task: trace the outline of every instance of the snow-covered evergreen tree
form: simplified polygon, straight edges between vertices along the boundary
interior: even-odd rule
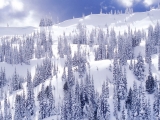
[[[126,101],[126,108],[129,110],[131,110],[132,100],[132,89],[130,87],[129,91]]]
[[[21,97],[20,99],[21,96],[20,95],[16,95],[15,102],[15,107],[14,120],[17,120],[22,119],[21,115],[20,111],[21,113],[20,105],[21,107],[20,103],[21,105],[20,101]]]
[[[28,70],[27,72],[27,92],[26,107],[26,116],[29,120],[31,117],[31,116],[35,115],[35,104],[34,97],[33,84],[31,78],[32,80],[31,75],[31,74]]]
[[[48,118],[49,117],[55,114],[55,99],[53,95],[53,92],[51,91],[53,91],[51,83],[51,82],[50,80],[49,88],[48,93],[49,91],[48,95],[48,99],[49,101],[47,110],[48,114]]]
[[[47,116],[49,111],[47,111],[48,109],[47,110],[48,107],[45,95],[44,84],[45,83],[42,83],[41,94],[40,95],[39,108],[40,108],[39,111],[39,115],[38,119],[41,120],[47,117],[49,116]]]
[[[155,90],[155,83],[154,79],[152,75],[149,75],[147,80],[146,81],[146,91],[150,94],[152,94]]]
[[[141,81],[145,80],[144,79],[144,73],[145,69],[144,65],[144,61],[140,53],[137,58],[137,63],[134,68],[134,73],[137,79]]]
[[[20,87],[19,75],[17,74],[16,67],[12,78],[12,90],[15,91],[21,88]]]
[[[125,108],[124,106],[121,114],[121,120],[126,120],[126,117]]]

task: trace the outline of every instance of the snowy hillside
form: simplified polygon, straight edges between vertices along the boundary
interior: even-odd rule
[[[47,23],[46,24],[43,18],[40,23],[41,27],[37,28],[32,27],[18,28],[14,27],[0,28],[0,86],[0,120],[72,120],[160,120],[160,114],[159,97],[160,89],[159,83],[160,77],[160,22],[160,9],[154,9],[150,11],[128,14],[93,14],[80,18],[76,18],[54,25]]]
[[[33,33],[36,28],[32,27],[0,27],[0,36],[9,35],[22,35],[27,34],[27,35],[32,33],[32,31]]]

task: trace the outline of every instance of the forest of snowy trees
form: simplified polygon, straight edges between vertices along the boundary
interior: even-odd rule
[[[65,62],[63,68],[63,73],[60,77],[63,84],[61,86],[63,92],[61,96],[62,100],[60,104],[56,105],[56,100],[54,92],[55,88],[51,83],[53,81],[53,77],[58,79],[59,71],[59,64],[52,61],[55,57],[53,51],[54,38],[51,33],[51,31],[36,31],[30,36],[25,35],[21,38],[18,36],[13,36],[11,40],[6,37],[1,37],[0,52],[0,62],[12,65],[30,65],[30,61],[33,59],[38,59],[43,61],[35,66],[35,75],[31,77],[31,73],[28,69],[26,76],[22,76],[18,73],[16,67],[12,76],[6,78],[6,72],[5,68],[1,68],[0,73],[0,120],[29,120],[34,119],[37,114],[38,116],[38,120],[41,120],[55,115],[60,116],[56,119],[65,120],[81,120],[85,119],[90,120],[110,120],[112,115],[118,120],[160,120],[160,86],[156,76],[152,75],[152,55],[158,54],[158,64],[157,68],[160,72],[160,25],[158,22],[154,27],[150,25],[147,32],[144,30],[132,30],[128,25],[128,30],[123,33],[116,34],[114,28],[110,29],[107,26],[105,29],[97,28],[93,29],[89,32],[84,24],[79,23],[73,34],[67,36],[64,32],[63,36],[59,36],[57,46],[57,52],[60,61],[62,58]],[[95,85],[96,80],[91,73],[90,69],[91,67],[88,60],[90,53],[83,47],[87,47],[93,50],[94,54],[94,61],[109,60],[113,61],[109,68],[110,72],[112,75],[112,81],[107,75],[101,87],[101,92],[99,93]],[[141,52],[136,57],[134,52],[143,40],[145,43],[145,56],[143,56]],[[129,77],[127,77],[128,67],[135,77],[135,81],[132,87],[128,87]],[[54,22],[49,18],[40,20],[40,27],[52,26]],[[34,90],[37,86],[41,86],[36,96]],[[16,94],[13,102],[8,98],[14,94]],[[73,51],[71,44],[77,45],[76,46],[77,51]],[[113,94],[109,91],[111,84],[113,87]],[[153,102],[146,96],[152,95]],[[49,80],[49,85],[44,85],[46,80]],[[133,12],[132,8],[127,10]],[[113,107],[113,114],[111,111],[111,107]],[[26,87],[22,84],[26,82]],[[129,62],[129,66],[127,66],[127,62]],[[11,107],[11,102],[14,104]],[[74,74],[78,74],[78,77]]]

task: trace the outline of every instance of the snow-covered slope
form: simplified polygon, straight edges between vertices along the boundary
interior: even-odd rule
[[[56,88],[52,91],[55,98],[56,108],[59,104],[62,105],[63,97],[63,89],[64,81],[62,81],[63,67],[64,69],[66,58],[68,57],[62,58],[59,57],[57,48],[58,46],[58,40],[59,36],[63,36],[64,32],[66,36],[70,41],[70,34],[74,35],[78,23],[83,23],[87,28],[88,33],[94,28],[102,28],[106,33],[106,27],[113,28],[118,35],[119,32],[123,33],[124,31],[128,32],[128,25],[133,30],[143,29],[147,32],[149,25],[155,26],[160,19],[160,10],[156,9],[157,10],[153,10],[145,12],[129,14],[120,14],[116,15],[106,14],[94,14],[86,16],[83,18],[76,18],[69,20],[63,22],[52,26],[51,31],[53,42],[52,48],[53,52],[52,63],[55,63],[58,68],[57,76],[53,76],[52,78],[45,80],[44,84],[45,88],[51,80],[51,84]],[[100,93],[102,92],[102,85],[107,78],[109,78],[109,91],[110,95],[108,100],[110,107],[111,120],[115,120],[115,117],[113,115],[114,106],[113,103],[113,99],[114,87],[112,79],[113,79],[113,73],[109,69],[110,64],[113,64],[113,60],[105,60],[95,61],[95,55],[94,51],[95,45],[92,49],[87,45],[81,45],[81,51],[86,51],[91,55],[87,57],[87,61],[90,65],[90,73],[94,80],[95,90]],[[37,64],[41,64],[44,58],[39,59],[35,58],[30,60],[30,65],[22,64],[15,65],[9,64],[5,62],[0,62],[0,67],[5,68],[7,78],[12,77],[12,76],[16,67],[17,72],[25,78],[27,74],[27,70],[31,71],[32,81],[35,74],[35,69]],[[31,34],[36,28],[32,27],[16,28],[9,27],[5,28],[0,27],[0,36],[15,35]],[[136,78],[133,73],[129,68],[130,59],[128,60],[126,66],[125,65],[126,70],[127,80],[128,83],[127,88],[133,87],[134,80],[135,82],[136,80],[138,87],[141,83]],[[157,75],[159,80],[160,73],[158,70],[158,54],[154,54],[152,57],[152,72],[153,76]],[[134,51],[135,59],[138,55],[140,51],[144,59],[145,55],[145,40],[142,40],[139,46],[136,47]],[[38,120],[38,114],[39,104],[37,98],[37,96],[41,89],[42,83],[36,87],[34,89],[36,109],[36,114],[34,120]],[[14,108],[16,94],[22,94],[22,89],[14,92],[10,95],[9,99],[12,107]],[[77,52],[77,44],[70,44],[72,53],[73,55],[75,50]],[[78,72],[74,69],[75,70],[73,73],[76,79],[80,82],[82,80],[78,76]],[[58,114],[57,116],[52,116],[44,120],[50,120],[60,118]],[[145,63],[145,75],[148,75],[148,64]],[[147,95],[147,98],[150,98],[152,105],[153,101],[153,95]],[[26,81],[23,85],[26,94]],[[2,108],[5,108],[3,104],[4,100],[0,103],[2,104]],[[14,109],[12,109],[12,118],[14,115]],[[87,72],[89,72],[89,68],[87,68]],[[145,81],[141,84],[145,85]],[[5,87],[4,90],[9,91]],[[40,38],[36,38],[35,41],[36,41]],[[124,101],[121,103],[124,104]],[[13,44],[19,44],[18,43]]]
[[[158,9],[153,9],[153,10],[145,12],[139,12],[131,14],[118,14],[114,15],[108,14],[93,14],[86,16],[83,18],[76,18],[69,20],[67,20],[63,22],[53,26],[53,30],[55,33],[56,34],[61,34],[65,31],[66,33],[70,32],[68,33],[72,32],[73,29],[75,29],[77,24],[79,23],[83,23],[90,29],[94,27],[106,28],[106,26],[109,26],[109,28],[115,28],[115,31],[123,33],[123,31],[127,31],[127,27],[130,26],[133,30],[136,29],[142,29],[146,30],[147,29],[149,25],[151,25],[155,26],[158,20],[159,22],[160,18],[160,15],[159,17],[160,10]],[[57,27],[58,25],[58,29]]]
[[[26,34],[27,35],[32,33],[32,31],[33,33],[36,28],[34,27],[0,27],[0,36],[9,35],[22,35]]]
[[[139,12],[131,14],[114,14],[116,15],[108,14],[93,14],[86,16],[83,18],[76,18],[69,20],[67,20],[63,22],[58,24],[58,26],[63,27],[67,27],[72,26],[80,22],[84,23],[86,25],[92,25],[96,27],[106,27],[106,25],[114,27],[121,27],[130,25],[139,29],[140,28],[147,28],[148,24],[155,25],[160,18],[160,16],[158,15],[160,11],[159,9],[153,9],[153,10],[145,12]],[[141,26],[141,27],[139,26],[140,24]]]

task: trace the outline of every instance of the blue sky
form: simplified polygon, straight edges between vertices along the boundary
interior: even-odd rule
[[[111,9],[114,10],[122,10],[124,11],[126,7],[133,7],[134,11],[137,12],[142,12],[148,10],[150,6],[156,6],[159,1],[160,3],[160,0],[0,0],[0,26],[6,26],[8,22],[9,26],[37,26],[39,22],[40,18],[49,15],[53,16],[52,17],[55,22],[58,16],[60,22],[69,19],[70,19],[74,16],[75,17],[81,17],[83,13],[84,14],[87,15],[91,13],[96,14],[100,12],[100,9],[102,9],[104,13],[108,13]]]

